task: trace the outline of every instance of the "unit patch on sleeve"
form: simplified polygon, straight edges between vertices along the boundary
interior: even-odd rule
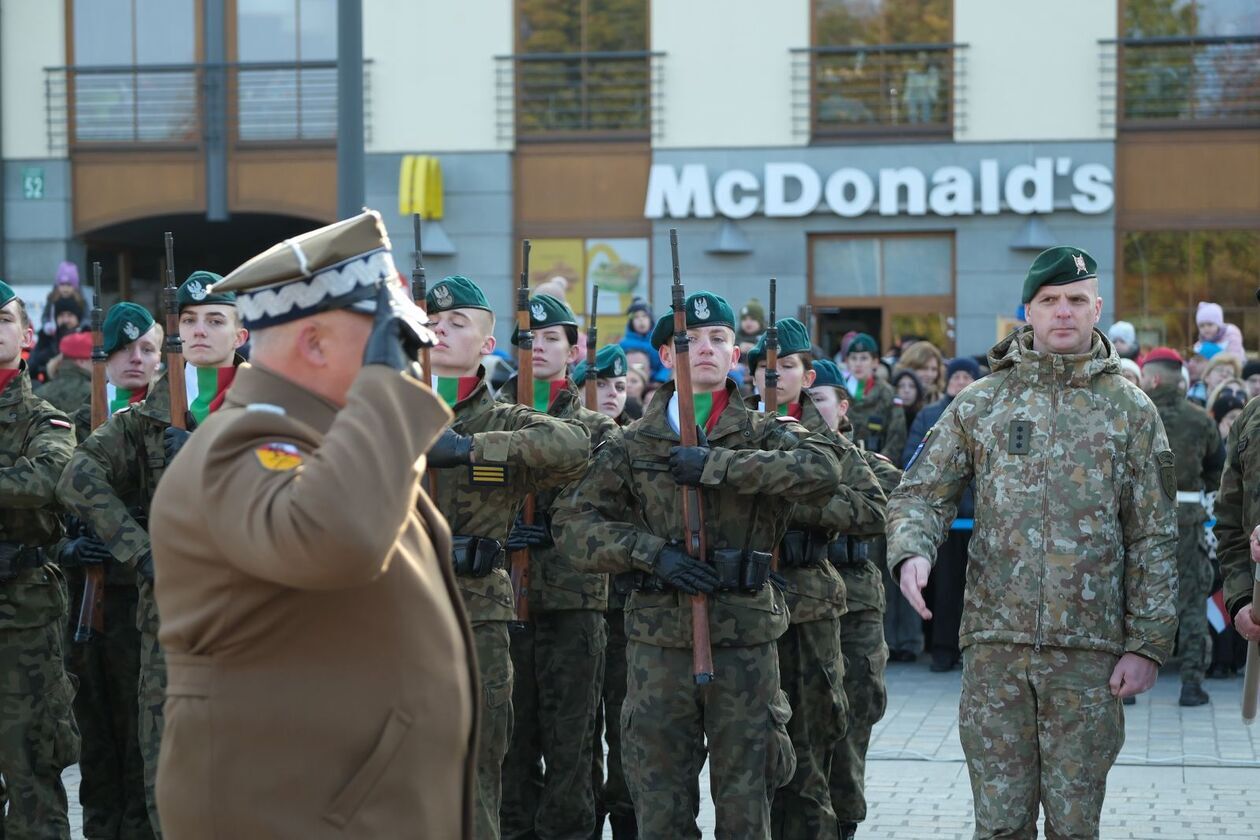
[[[469,468],[470,472],[470,483],[475,486],[501,486],[507,483],[507,467],[503,465],[485,464],[471,464]]]
[[[257,447],[254,452],[261,466],[270,471],[286,471],[294,469],[302,464],[303,458],[301,451],[293,444],[281,442],[273,442]]]

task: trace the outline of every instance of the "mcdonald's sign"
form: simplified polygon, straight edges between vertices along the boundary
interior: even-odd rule
[[[443,218],[443,185],[440,161],[435,156],[421,155],[404,155],[401,162],[399,178],[399,213],[405,217],[418,213],[423,220],[435,220]]]

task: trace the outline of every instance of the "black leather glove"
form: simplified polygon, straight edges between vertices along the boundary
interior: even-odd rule
[[[399,292],[393,284],[382,283],[377,295],[373,328],[365,347],[363,361],[365,365],[383,365],[400,372],[411,372],[422,348],[434,346],[437,342],[433,332],[424,324],[427,319],[423,312]]]
[[[473,443],[473,437],[461,434],[448,427],[432,445],[427,454],[429,468],[447,468],[471,464]]]
[[[549,527],[544,519],[531,525],[527,525],[518,519],[509,534],[505,546],[508,551],[517,551],[533,548],[548,548],[554,546],[554,541],[551,536]]]
[[[677,589],[691,595],[714,592],[718,585],[718,577],[716,571],[708,565],[691,558],[680,546],[667,544],[658,553],[653,570],[656,575]]]
[[[139,556],[135,564],[136,572],[146,581],[151,585],[154,581],[154,568],[152,554],[152,550],[149,549]]]
[[[669,465],[671,473],[676,483],[682,485],[699,486],[706,461],[711,450],[708,446],[676,446],[671,448]]]
[[[62,544],[57,557],[57,564],[63,568],[90,565],[98,565],[111,559],[112,555],[103,542],[93,536],[80,536],[69,540]]]
[[[171,461],[180,450],[190,436],[191,432],[183,429],[179,429],[173,426],[168,426],[164,431],[163,435],[164,439],[163,443],[167,464]]]

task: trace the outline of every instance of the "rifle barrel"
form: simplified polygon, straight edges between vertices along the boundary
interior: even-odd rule
[[[597,411],[597,380],[596,376],[597,336],[597,312],[599,292],[599,285],[593,285],[592,298],[588,318],[587,341],[587,352],[586,356],[587,366],[586,378],[584,384],[584,394],[587,410]]]
[[[533,340],[529,304],[529,274],[530,242],[527,238],[522,245],[522,265],[516,303],[516,319],[518,355],[517,403],[533,408],[534,384],[532,357]],[[530,554],[528,549],[522,549],[513,553],[510,559],[510,576],[515,599],[516,619],[519,623],[529,621]],[[525,499],[521,517],[524,524],[533,525],[535,513],[535,496],[529,493]]]
[[[107,357],[104,350],[101,281],[102,268],[100,261],[94,261],[92,266],[93,288],[93,304],[91,312],[92,350],[91,405],[90,423],[93,431],[108,419],[108,411],[105,369]],[[80,609],[73,638],[76,643],[85,643],[104,635],[103,597],[104,593],[104,569],[99,565],[86,566],[82,591]]]
[[[179,313],[175,275],[173,249],[173,234],[168,231],[165,235],[166,269],[166,285],[164,291],[166,335],[165,342],[165,352],[167,367],[167,381],[169,392],[171,426],[180,429],[187,429],[187,396],[185,388],[184,363],[182,352],[182,344],[179,332]]]

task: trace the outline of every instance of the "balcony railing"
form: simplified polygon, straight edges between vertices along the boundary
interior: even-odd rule
[[[46,117],[49,147],[57,152],[70,148],[155,144],[176,147],[200,147],[212,132],[221,131],[235,143],[334,143],[337,124],[336,61],[291,63],[287,62],[57,67],[45,69]],[[370,63],[364,64],[364,131],[370,131]]]
[[[1260,35],[1246,36],[1217,36],[1106,40],[1100,42],[1100,120],[1103,128],[1142,129],[1197,128],[1244,128],[1260,126]]]
[[[583,139],[646,139],[659,136],[661,121],[662,52],[627,52],[545,53],[496,56],[496,100],[498,136],[501,142]]]
[[[966,44],[898,44],[800,48],[793,49],[792,94],[794,133],[823,141],[878,136],[948,137],[964,129],[965,112]]]

